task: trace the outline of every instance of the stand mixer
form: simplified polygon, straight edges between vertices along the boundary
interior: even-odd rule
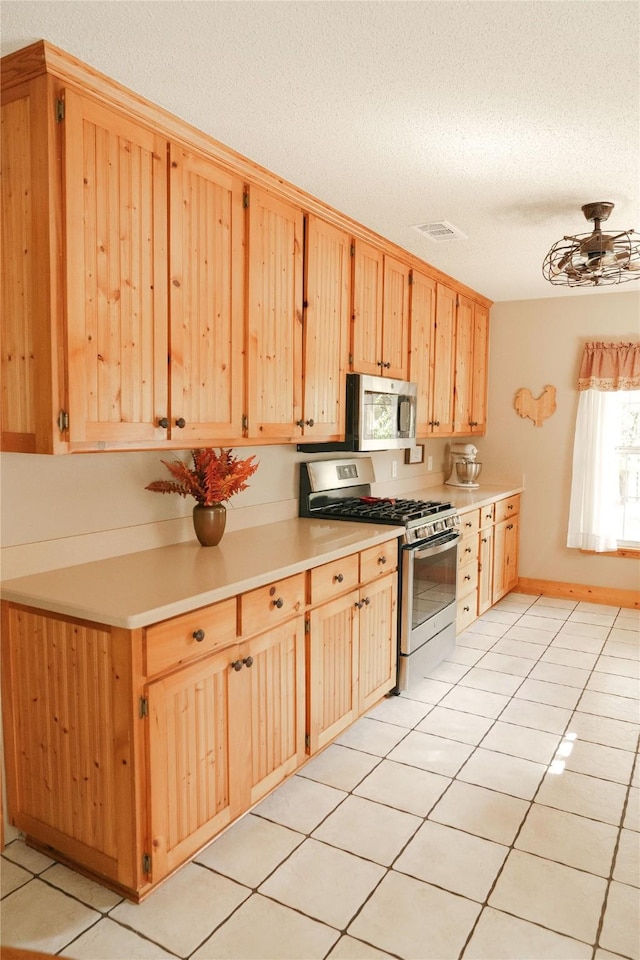
[[[482,463],[475,460],[479,450],[471,443],[455,442],[450,445],[451,471],[445,484],[466,488],[478,488],[479,484],[476,481],[482,469]]]

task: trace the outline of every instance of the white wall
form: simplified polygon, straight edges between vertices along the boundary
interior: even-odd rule
[[[584,343],[593,340],[608,341],[637,340],[640,335],[640,295],[637,291],[498,303],[491,312],[488,435],[477,444],[487,472],[510,475],[517,469],[525,474],[526,491],[522,498],[520,576],[596,586],[638,589],[640,585],[637,560],[588,555],[566,547],[574,432],[578,398],[577,376]],[[557,387],[557,412],[539,428],[530,420],[519,417],[514,410],[514,396],[521,387],[527,387],[537,397],[547,383]]]

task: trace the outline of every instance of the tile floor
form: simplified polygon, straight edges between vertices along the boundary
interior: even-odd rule
[[[640,614],[624,609],[512,593],[462,634],[454,654],[404,696],[386,699],[137,907],[14,840],[2,855],[1,943],[86,960],[257,958],[409,958],[510,960],[640,958],[640,771],[636,758],[640,728]]]

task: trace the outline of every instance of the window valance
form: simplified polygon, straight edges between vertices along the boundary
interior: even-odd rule
[[[640,390],[640,342],[618,343],[589,342],[585,344],[580,370],[578,384],[578,391],[590,390],[609,391],[632,390]]]

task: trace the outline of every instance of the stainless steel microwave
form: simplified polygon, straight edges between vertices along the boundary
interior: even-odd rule
[[[346,439],[348,448],[357,451],[372,451],[414,447],[416,438],[416,419],[417,385],[411,382],[361,374],[347,374],[346,423]]]

